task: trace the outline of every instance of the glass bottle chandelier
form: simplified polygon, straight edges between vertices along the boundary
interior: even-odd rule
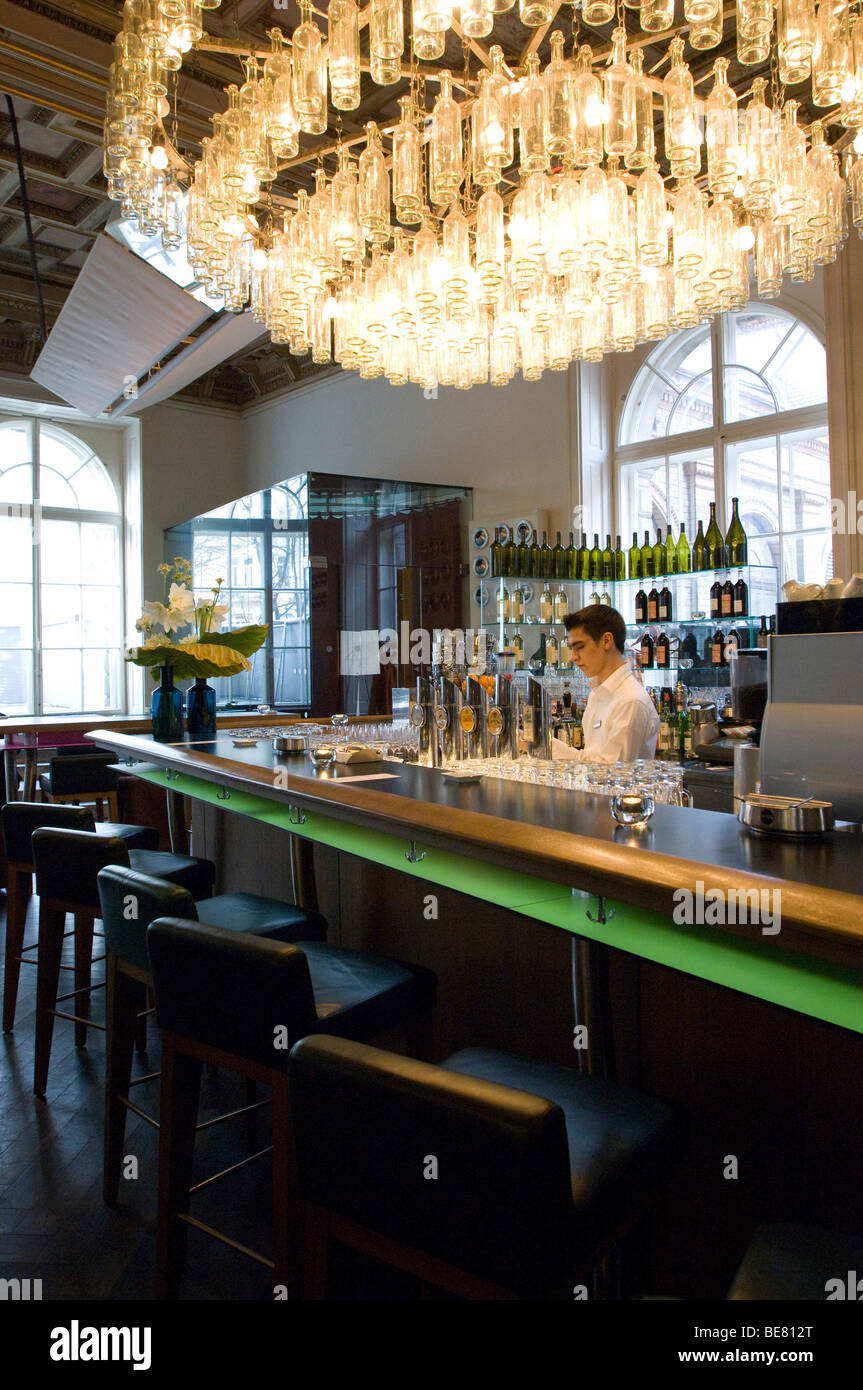
[[[470,386],[564,370],[575,360],[595,361],[744,305],[750,297],[750,257],[758,296],[773,299],[786,279],[806,281],[840,252],[850,222],[863,231],[863,112],[863,14],[843,0],[737,1],[736,52],[741,65],[771,65],[771,80],[758,76],[742,104],[727,81],[728,59],[716,58],[711,91],[698,98],[679,32],[670,39],[662,81],[643,73],[642,39],[627,34],[613,0],[581,0],[586,24],[617,23],[608,55],[599,63],[588,45],[574,42],[567,57],[563,32],[551,33],[551,58],[543,71],[535,52],[513,73],[496,44],[477,77],[418,67],[441,57],[455,12],[451,0],[413,0],[411,50],[407,64],[402,0],[371,0],[368,63],[362,63],[357,0],[330,0],[326,40],[308,0],[290,40],[273,29],[269,54],[248,54],[243,85],[232,87],[197,160],[189,167],[163,135],[171,74],[203,35],[202,12],[220,0],[126,0],[109,80],[104,167],[110,195],[146,234],[160,233],[166,250],[182,246],[207,290],[234,312],[248,311],[294,354],[400,384]],[[277,206],[270,189],[284,161],[301,159],[301,136],[327,132],[329,105],[344,112],[358,107],[363,70],[381,87],[412,78],[397,124],[382,131],[371,121],[359,160],[339,140],[333,177],[317,167],[314,194],[298,193],[295,206]],[[684,16],[694,48],[712,48],[722,40],[722,0],[685,0]],[[460,33],[481,40],[515,0],[461,0]],[[652,46],[674,25],[674,0],[641,0],[639,20]],[[822,116],[804,130],[784,85],[804,83]],[[550,0],[518,0],[522,24],[544,26],[552,16]],[[426,82],[438,90],[429,112],[423,96]],[[653,122],[656,102],[663,110],[658,142]]]

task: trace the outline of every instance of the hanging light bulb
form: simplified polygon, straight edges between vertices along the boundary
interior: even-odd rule
[[[164,136],[160,135],[154,143],[150,151],[150,164],[155,170],[162,171],[166,169],[169,163],[167,151],[164,142]]]
[[[359,14],[356,0],[330,0],[328,15],[329,28],[327,50],[331,99],[334,107],[339,110],[351,110],[356,108],[360,101],[360,59]]]

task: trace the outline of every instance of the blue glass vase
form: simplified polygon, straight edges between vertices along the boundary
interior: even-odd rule
[[[202,742],[214,740],[216,735],[216,704],[215,691],[209,686],[204,678],[196,678],[193,686],[189,688],[187,695],[187,726],[189,741]]]
[[[173,666],[167,665],[160,668],[160,683],[152,697],[152,716],[153,736],[157,741],[177,742],[183,739],[183,700],[182,693],[174,687]]]

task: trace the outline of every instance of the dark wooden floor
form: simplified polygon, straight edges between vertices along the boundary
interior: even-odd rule
[[[124,1153],[137,1157],[139,1177],[122,1183],[120,1204],[113,1210],[105,1206],[101,1195],[104,1077],[104,1032],[88,1030],[87,1049],[75,1049],[72,1023],[57,1019],[47,1095],[43,1101],[32,1095],[36,968],[23,966],[14,1033],[0,1041],[0,1278],[41,1279],[44,1300],[110,1299],[144,1300],[153,1298],[158,1132],[136,1116],[129,1115]],[[271,1164],[267,1156],[195,1197],[193,1214],[262,1253],[269,1254]],[[184,1299],[273,1300],[272,1280],[267,1270],[191,1229]],[[346,1254],[334,1263],[331,1297],[396,1299],[413,1296],[414,1288],[379,1267],[359,1263]],[[201,1132],[196,1148],[197,1180],[243,1158],[248,1151],[245,1121],[239,1118]],[[227,1073],[206,1071],[200,1119],[223,1113],[243,1104],[242,1083]],[[148,1030],[148,1054],[135,1060],[136,1076],[159,1069],[158,1031],[151,1020]],[[158,1114],[158,1081],[134,1088],[133,1098],[143,1109]],[[269,1143],[267,1107],[258,1112],[258,1147]],[[34,941],[38,901],[31,900],[26,945]],[[104,989],[94,994],[93,1017],[104,1018]],[[5,894],[0,892],[0,935],[5,936]],[[62,972],[61,992],[71,988],[71,972]],[[66,940],[64,963],[72,963],[72,938]],[[104,979],[104,964],[94,965],[94,982]]]

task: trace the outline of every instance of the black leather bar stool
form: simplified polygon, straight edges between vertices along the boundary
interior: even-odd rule
[[[296,1210],[293,1148],[287,1073],[289,1045],[309,1033],[325,1031],[345,1037],[369,1038],[396,1027],[404,1028],[408,1047],[422,1046],[428,1037],[425,1025],[435,1001],[437,979],[431,971],[375,955],[316,942],[293,945],[170,917],[153,921],[147,933],[159,1025],[162,1030],[162,1072],[157,1239],[157,1297],[177,1297],[184,1268],[187,1230],[191,1225],[238,1249],[234,1242],[188,1214],[202,1063],[212,1063],[272,1088],[274,1235],[272,1259],[247,1251],[274,1270],[274,1283],[297,1289],[300,1213]]]
[[[47,771],[39,776],[39,787],[44,799],[54,803],[70,803],[93,802],[97,821],[105,819],[103,807],[108,806],[108,820],[118,821],[118,807],[119,777],[113,766],[116,762],[116,755],[94,752],[57,755],[50,759]]]
[[[150,827],[95,821],[91,809],[84,807],[15,801],[3,805],[1,813],[4,843],[8,868],[4,990],[3,1003],[3,1032],[13,1031],[21,963],[36,964],[25,957],[23,945],[27,906],[32,890],[33,863],[31,838],[34,831],[42,827],[95,832],[104,836],[120,837],[129,849],[156,850],[158,843],[158,832]]]
[[[577,1283],[591,1290],[591,1274],[668,1182],[685,1133],[681,1116],[662,1101],[570,1069],[485,1049],[462,1050],[437,1067],[335,1037],[309,1036],[292,1048],[289,1075],[300,1191],[307,1202],[303,1297],[325,1299],[329,1239],[367,1252],[431,1285],[466,1298],[572,1298]]]
[[[209,860],[154,850],[128,849],[121,836],[95,835],[84,831],[42,828],[32,834],[32,848],[39,905],[37,997],[34,1093],[41,1097],[46,1091],[55,1016],[64,1017],[75,1021],[75,1046],[85,1046],[87,1026],[105,1029],[103,1024],[92,1023],[89,1016],[90,980],[94,924],[101,911],[98,887],[98,870],[110,864],[119,864],[165,879],[184,888],[196,899],[210,896],[215,878],[215,865]],[[59,972],[67,913],[74,916],[75,956],[75,990],[68,996],[58,997]],[[76,999],[76,1014],[66,1014],[55,1007],[70,996]]]
[[[146,935],[149,924],[158,917],[190,919],[278,941],[325,941],[328,923],[321,914],[257,895],[243,893],[222,895],[202,900],[197,905],[185,888],[122,866],[109,866],[99,871],[98,882],[106,955],[106,1092],[103,1196],[109,1206],[117,1203],[122,1164],[127,1109],[151,1123],[158,1123],[128,1099],[137,1017],[146,1006],[147,989],[153,985]],[[254,1081],[247,1090],[247,1110],[255,1105]]]
[[[734,1279],[727,1299],[733,1301],[816,1301],[863,1298],[863,1237],[828,1231],[814,1226],[793,1224],[767,1224],[757,1228]]]

